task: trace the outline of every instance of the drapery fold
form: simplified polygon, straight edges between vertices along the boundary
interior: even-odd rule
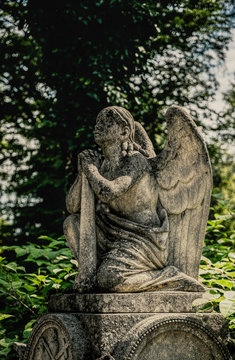
[[[173,266],[167,266],[168,254],[168,239],[169,225],[166,212],[162,209],[160,213],[161,226],[157,227],[146,226],[120,217],[109,212],[96,214],[96,224],[97,242],[100,261],[97,274],[97,280],[99,288],[106,291],[123,292],[152,291],[157,290],[179,290],[202,291],[201,285],[195,280],[186,275]]]

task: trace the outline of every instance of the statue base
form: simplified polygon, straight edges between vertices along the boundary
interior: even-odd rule
[[[179,292],[161,291],[159,292],[88,294],[64,294],[51,296],[49,303],[50,313],[42,316],[37,322],[33,330],[21,359],[28,360],[61,359],[72,360],[135,360],[152,360],[156,358],[160,360],[191,360],[195,359],[209,360],[213,359],[220,360],[229,360],[230,356],[226,346],[228,331],[226,323],[222,315],[213,313],[199,313],[193,312],[192,305],[193,300],[201,297],[202,293],[192,292]]]

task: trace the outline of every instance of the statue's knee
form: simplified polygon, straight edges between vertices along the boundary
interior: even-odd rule
[[[101,267],[98,269],[96,278],[98,286],[100,289],[104,289],[104,290],[108,287],[107,280],[107,274],[103,271],[102,264]]]
[[[116,286],[116,285],[120,283],[121,279],[120,280],[120,275],[118,272],[114,271],[110,271],[110,268],[104,263],[102,263],[99,268],[97,272],[97,282],[98,286],[100,289],[112,291]]]

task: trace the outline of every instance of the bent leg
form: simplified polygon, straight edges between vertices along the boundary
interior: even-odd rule
[[[79,256],[79,249],[80,229],[80,214],[75,214],[68,216],[65,220],[63,225],[64,233],[65,237],[70,249],[76,260],[78,260]]]

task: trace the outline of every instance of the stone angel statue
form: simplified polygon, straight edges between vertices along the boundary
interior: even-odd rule
[[[203,287],[198,281],[198,272],[209,209],[212,181],[211,167],[206,145],[195,124],[185,110],[178,106],[172,106],[165,112],[168,132],[165,148],[157,155],[147,134],[141,124],[135,121],[129,111],[121,107],[111,106],[102,110],[98,115],[94,133],[95,142],[101,147],[102,156],[92,150],[86,150],[78,155],[78,176],[68,193],[66,199],[67,210],[72,214],[64,222],[64,232],[70,248],[79,265],[79,271],[74,286],[79,292],[91,291],[130,292],[167,290],[188,291],[204,291]]]

